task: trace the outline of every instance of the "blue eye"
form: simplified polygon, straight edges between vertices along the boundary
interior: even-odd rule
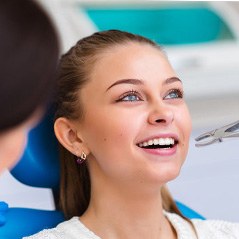
[[[165,95],[164,99],[174,99],[183,98],[183,94],[182,90],[178,89],[172,89],[174,90],[170,90],[166,96]]]
[[[132,94],[127,96],[126,96],[121,99],[123,101],[136,101],[140,100],[138,96]]]
[[[142,99],[140,97],[138,92],[134,91],[129,91],[131,92],[127,92],[125,93],[121,96],[120,97],[116,102],[123,102],[121,101],[126,102],[131,102],[138,101],[142,101]]]

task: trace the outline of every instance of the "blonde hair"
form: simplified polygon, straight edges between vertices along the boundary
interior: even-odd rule
[[[61,117],[65,117],[71,119],[82,119],[84,116],[84,111],[83,107],[79,101],[79,91],[90,79],[90,74],[101,54],[115,46],[135,42],[141,44],[148,44],[160,50],[162,49],[157,44],[150,40],[141,36],[116,30],[98,32],[88,37],[82,39],[63,56],[60,62],[60,72],[58,82],[58,96],[56,118]],[[80,216],[84,213],[88,206],[90,199],[90,179],[87,164],[77,165],[74,155],[61,146],[61,175],[60,198],[60,206],[64,213],[66,218],[70,218],[76,215]],[[182,216],[165,185],[162,189],[163,208],[167,211],[176,213]]]

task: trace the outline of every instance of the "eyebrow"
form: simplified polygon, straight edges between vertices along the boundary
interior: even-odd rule
[[[122,79],[120,80],[119,80],[115,82],[111,85],[108,87],[106,91],[107,91],[114,86],[121,84],[127,84],[138,85],[142,85],[144,84],[142,80],[138,79]],[[169,77],[171,78],[167,78],[163,83],[165,85],[170,84],[176,82],[183,82],[177,77]]]
[[[114,83],[108,87],[106,91],[107,91],[111,88],[116,85],[122,84],[126,84],[139,85],[143,85],[143,81],[138,79],[123,79],[119,80]]]
[[[164,84],[170,84],[175,82],[179,82],[182,83],[182,81],[177,77],[169,77],[171,78],[167,78],[163,83]]]

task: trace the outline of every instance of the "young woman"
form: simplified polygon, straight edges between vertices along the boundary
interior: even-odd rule
[[[183,239],[204,238],[239,238],[239,225],[214,221],[189,220],[184,218],[177,209],[165,186],[166,183],[176,178],[187,155],[191,126],[191,119],[183,95],[183,87],[182,82],[177,76],[160,47],[153,42],[140,36],[114,30],[96,33],[79,41],[68,53],[63,56],[60,65],[60,73],[58,85],[58,106],[55,123],[55,133],[62,146],[61,208],[69,220],[52,229],[43,231],[29,238],[34,239],[42,238],[87,239],[110,239],[145,238],[156,239],[163,238],[172,239],[179,238]]]
[[[0,33],[1,37],[0,44],[0,68],[1,72],[0,89],[0,110],[1,114],[0,121],[0,173],[6,168],[12,167],[21,156],[23,150],[27,140],[27,133],[38,121],[43,113],[45,107],[48,103],[52,91],[55,87],[56,71],[59,55],[59,46],[57,34],[51,21],[45,11],[32,0],[26,0],[22,1],[16,0],[0,0]]]

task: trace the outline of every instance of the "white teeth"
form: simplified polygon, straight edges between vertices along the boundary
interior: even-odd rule
[[[153,140],[149,140],[148,143],[148,145],[153,145],[154,144]]]
[[[154,139],[153,142],[154,145],[158,145],[159,144],[159,140],[158,139]]]
[[[165,139],[161,138],[159,140],[159,145],[165,145],[166,143],[165,144]]]
[[[170,144],[174,145],[172,144],[174,144],[174,139],[172,138],[170,138]]]
[[[165,142],[166,145],[170,145],[171,141],[168,137],[167,139],[166,137]]]
[[[174,145],[175,143],[175,142],[174,138],[154,138],[156,139],[146,141],[139,144],[139,147],[144,147],[152,145]]]
[[[148,146],[148,144],[149,143],[145,142],[143,144],[144,148],[146,146]]]

